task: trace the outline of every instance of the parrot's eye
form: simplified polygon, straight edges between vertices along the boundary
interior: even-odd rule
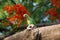
[[[32,26],[29,27],[32,28]]]

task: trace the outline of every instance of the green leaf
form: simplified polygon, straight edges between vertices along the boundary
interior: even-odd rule
[[[60,8],[58,8],[57,11],[58,15],[60,15]]]

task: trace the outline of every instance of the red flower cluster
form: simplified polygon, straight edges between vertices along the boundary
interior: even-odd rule
[[[50,15],[51,20],[54,20],[58,15],[56,9],[52,8],[48,10],[47,13],[48,14]]]
[[[5,5],[4,10],[7,10],[9,14],[10,12],[11,14],[11,11],[15,10],[13,11],[17,13],[13,16],[8,18],[9,21],[11,22],[15,22],[17,19],[18,23],[17,25],[20,26],[21,20],[25,19],[24,18],[23,15],[26,14],[30,15],[30,14],[24,6],[20,4],[15,4],[17,5],[13,5],[13,7],[11,6],[6,6]]]
[[[50,8],[47,13],[51,15],[51,16],[55,16],[54,17],[58,15],[56,9],[52,8]]]
[[[57,5],[56,4],[56,1],[58,0],[51,0],[53,6]]]
[[[14,4],[14,9],[16,13],[16,15],[20,16],[19,17],[15,16],[18,18],[20,17],[21,19],[25,18],[23,16],[24,14],[28,14],[29,16],[29,13],[26,8],[22,5],[20,4],[16,4],[15,6]]]
[[[60,0],[51,0],[53,6],[60,7]]]

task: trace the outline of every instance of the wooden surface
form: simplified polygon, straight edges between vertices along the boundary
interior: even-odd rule
[[[5,40],[60,40],[60,24],[56,24],[58,25],[55,25],[43,27],[38,28],[30,30],[25,29],[24,31],[20,32],[17,33],[4,39]]]

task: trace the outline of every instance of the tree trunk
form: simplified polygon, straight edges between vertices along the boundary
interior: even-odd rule
[[[23,30],[25,31],[19,32],[17,33],[4,39],[5,40],[60,40],[60,24],[56,24],[58,25],[55,25],[43,27],[38,28],[29,30],[27,29]]]

